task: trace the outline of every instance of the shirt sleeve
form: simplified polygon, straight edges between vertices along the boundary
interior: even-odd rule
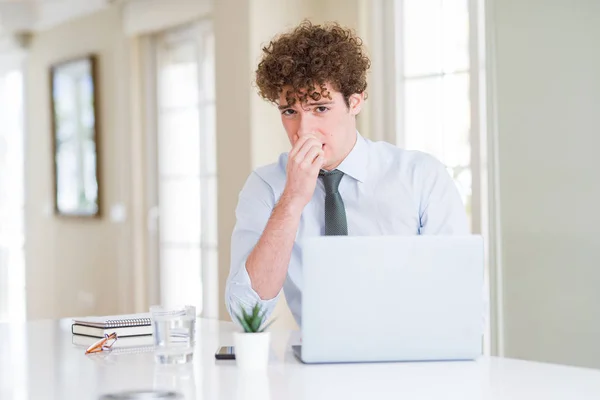
[[[422,186],[420,206],[420,217],[421,225],[420,234],[427,235],[467,235],[470,231],[467,220],[465,208],[456,186],[443,164],[436,159],[430,156],[426,156],[424,168],[422,170]]]
[[[236,224],[233,231],[231,241],[231,257],[230,272],[226,283],[225,296],[226,307],[233,321],[239,325],[235,315],[241,313],[240,306],[249,311],[258,302],[266,312],[266,319],[271,314],[281,293],[271,299],[263,300],[252,288],[251,281],[246,268],[246,260],[260,238],[274,207],[275,201],[272,188],[254,171],[249,177],[239,195],[236,211]]]

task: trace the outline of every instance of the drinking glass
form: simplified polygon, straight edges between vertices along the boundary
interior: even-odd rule
[[[152,306],[150,308],[153,330],[153,338],[155,350],[155,362],[162,364],[184,364],[192,361],[195,341],[196,310],[194,306],[190,306],[172,307],[168,308],[161,306]]]

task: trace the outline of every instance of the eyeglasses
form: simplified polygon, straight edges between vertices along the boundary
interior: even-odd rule
[[[86,350],[85,354],[96,353],[110,350],[118,338],[116,332],[110,334],[105,334],[105,337],[101,339],[93,344]]]

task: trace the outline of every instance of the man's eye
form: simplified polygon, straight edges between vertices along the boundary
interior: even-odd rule
[[[324,106],[319,106],[315,108],[315,111],[318,113],[323,113],[329,110],[329,108]]]
[[[292,115],[296,112],[295,111],[291,109],[287,109],[282,112],[283,115],[288,116]]]

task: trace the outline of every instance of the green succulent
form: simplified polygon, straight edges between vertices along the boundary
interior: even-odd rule
[[[263,328],[262,326],[265,321],[265,318],[267,311],[262,309],[259,303],[256,303],[250,312],[246,311],[243,306],[240,305],[241,315],[234,313],[236,318],[243,328],[246,333],[258,333],[263,332],[276,320],[274,319],[265,326]]]

